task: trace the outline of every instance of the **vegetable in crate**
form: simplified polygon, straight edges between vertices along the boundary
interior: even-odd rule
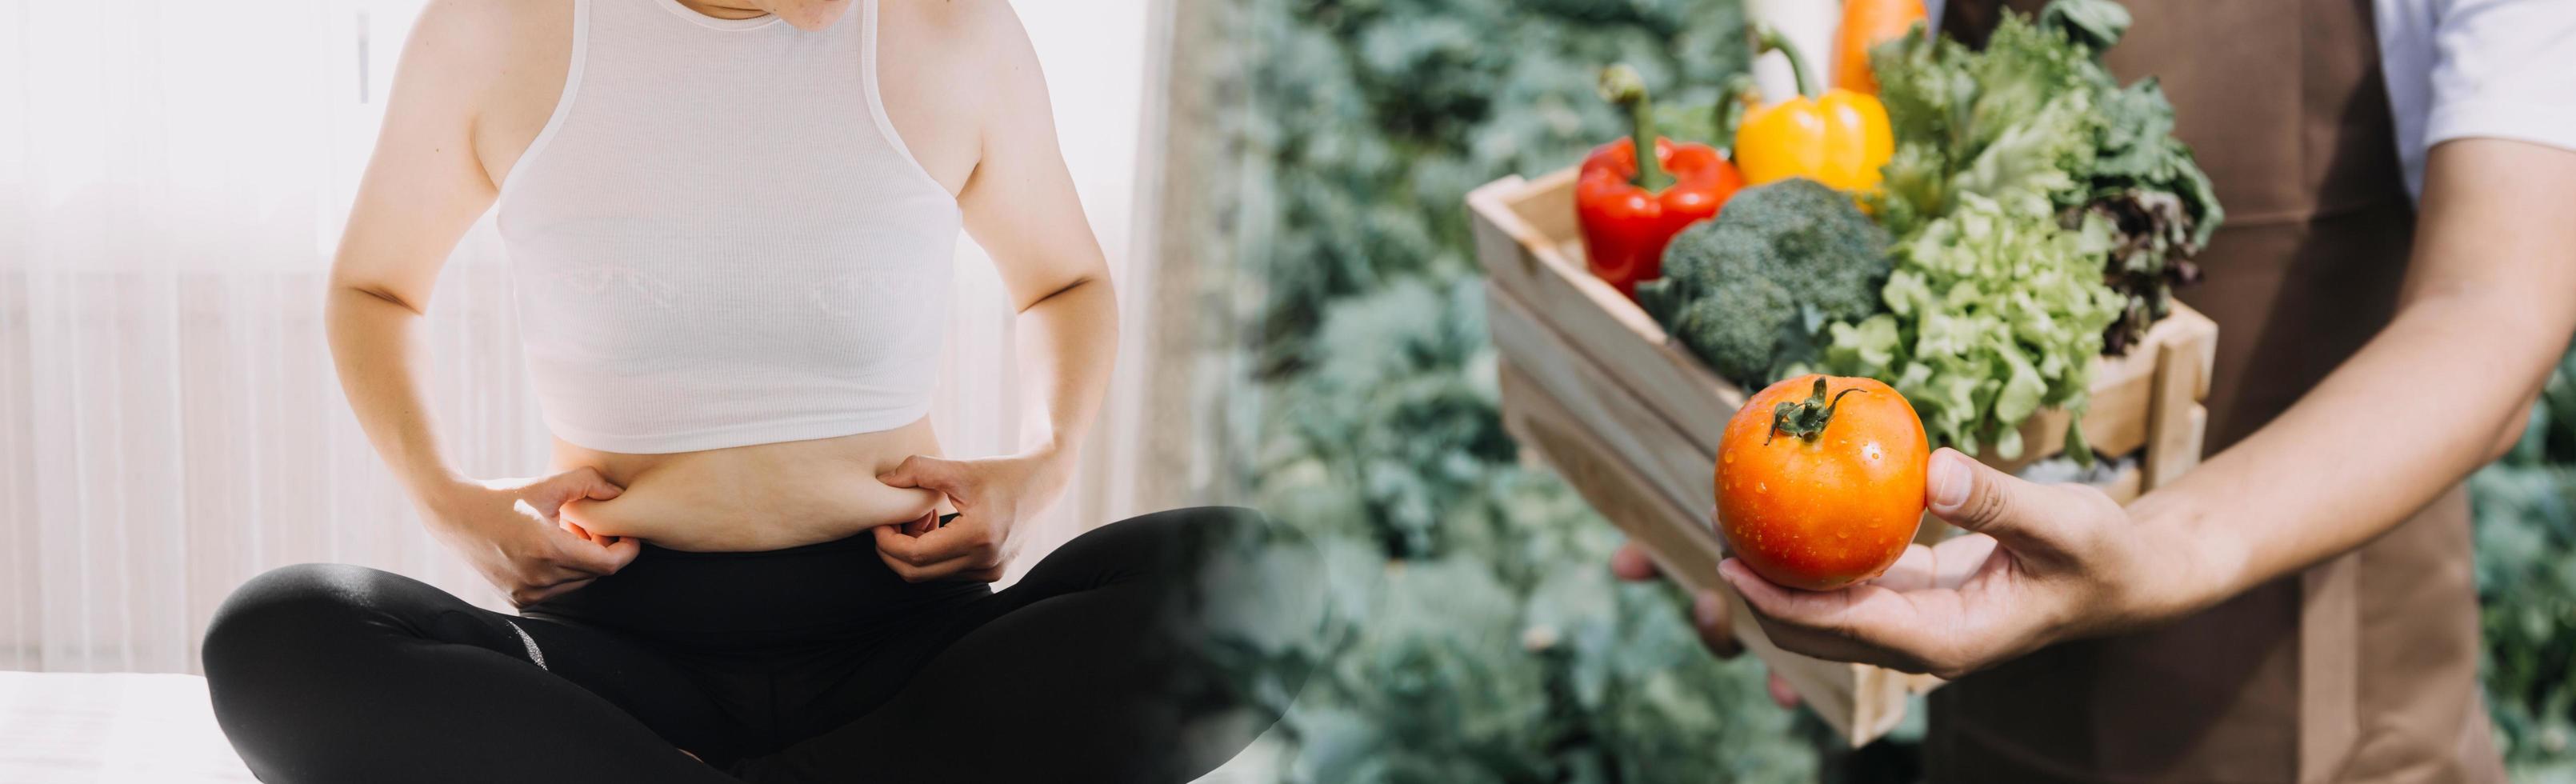
[[[1915,405],[1933,442],[1974,454],[1990,443],[2007,460],[2022,453],[2020,423],[2044,406],[2083,411],[2094,359],[2101,351],[2104,329],[2118,317],[2125,299],[2102,282],[2100,259],[2110,232],[2095,220],[2079,231],[2060,230],[2053,212],[2006,205],[1974,193],[1964,193],[1958,205],[1895,246],[1895,265],[1882,292],[1888,311],[1853,323],[1833,323],[1821,366],[1825,372],[1886,379]],[[2080,428],[2069,427],[2067,451],[2079,460],[2090,459]]]
[[[1667,331],[1724,377],[1752,389],[1766,383],[1789,365],[1813,359],[1820,346],[1826,322],[1859,320],[1880,311],[1880,289],[1890,271],[1887,234],[1860,212],[1849,197],[1802,177],[1738,192],[1718,218],[1689,228],[1673,240],[1663,259],[1664,278],[1639,285],[1636,299]]]
[[[1914,25],[1928,22],[1927,10],[1922,0],[1844,0],[1833,53],[1832,86],[1863,94],[1876,95],[1878,86],[1870,65],[1870,50],[1878,44],[1904,36]]]
[[[2119,40],[2130,20],[2124,8],[2111,0],[2056,0],[2035,21],[2007,12],[1982,52],[1919,30],[1873,51],[1873,63],[1886,111],[1899,142],[1880,193],[1868,197],[1876,215],[1901,238],[1948,212],[1968,193],[2016,207],[2056,210],[2060,227],[2077,230],[2094,220],[2111,235],[2101,251],[2105,277],[2126,298],[2120,318],[2105,330],[2105,350],[2121,354],[2170,309],[2171,286],[2196,281],[2197,271],[2187,259],[2203,247],[2225,216],[2204,173],[2193,162],[2188,147],[2172,137],[2173,109],[2153,78],[2122,87],[2099,60],[2102,52]]]
[[[1603,71],[1600,90],[1604,98],[1624,108],[1630,119],[1633,137],[1598,146],[1581,165],[1575,197],[1577,216],[1589,270],[1632,299],[1638,282],[1662,276],[1661,257],[1668,242],[1687,226],[1715,215],[1743,183],[1734,166],[1710,147],[1656,136],[1651,107],[1641,76],[1624,63]],[[1641,160],[1635,150],[1651,147],[1656,155]]]
[[[1903,395],[1874,379],[1808,375],[1776,383],[1745,401],[1724,429],[1715,477],[1719,527],[1730,553],[1770,582],[1806,590],[1832,590],[1879,576],[1901,556],[1914,537],[1925,508],[1926,467],[1930,450],[1921,424]]]
[[[1800,95],[1775,104],[1747,110],[1734,133],[1733,153],[1747,184],[1760,185],[1798,177],[1810,178],[1841,191],[1860,193],[1875,188],[1894,149],[1888,114],[1876,97],[1836,87],[1818,94],[1810,88],[1800,53],[1774,29],[1756,27],[1757,53],[1780,50],[1790,61]],[[1720,110],[1731,110],[1732,101],[1722,101]]]

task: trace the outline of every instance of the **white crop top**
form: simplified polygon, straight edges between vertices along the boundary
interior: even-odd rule
[[[876,0],[821,31],[807,33],[770,15],[735,22],[704,16],[672,0],[576,0],[569,73],[554,113],[502,185],[495,222],[509,254],[527,362],[546,422],[556,436],[581,447],[624,453],[667,453],[837,436],[895,428],[924,417],[944,338],[959,212],[955,199],[916,162],[886,117],[875,80]]]

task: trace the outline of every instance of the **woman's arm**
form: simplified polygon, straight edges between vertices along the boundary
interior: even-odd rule
[[[494,202],[496,190],[476,159],[470,133],[475,107],[489,76],[472,63],[494,58],[486,39],[491,3],[437,1],[425,8],[398,65],[376,147],[359,186],[330,275],[325,314],[329,338],[345,394],[371,442],[415,498],[426,502],[466,479],[448,466],[437,441],[418,370],[427,367],[417,329],[440,271],[462,234]]]
[[[1039,381],[1045,429],[1029,431],[1025,449],[1055,455],[1067,465],[1095,417],[1113,369],[1119,333],[1117,304],[1104,255],[1090,227],[1059,148],[1048,91],[1032,46],[1007,6],[993,4],[998,45],[993,113],[986,121],[980,160],[959,197],[966,231],[991,256],[1018,313],[1017,352],[1028,377]]]
[[[374,154],[362,179],[331,271],[325,310],[326,329],[345,395],[370,441],[423,510],[432,530],[475,563],[488,579],[521,604],[575,587],[621,566],[637,549],[633,542],[592,542],[554,527],[553,516],[562,503],[574,497],[613,498],[617,490],[589,470],[531,481],[477,482],[454,470],[441,452],[421,378],[427,363],[417,330],[439,271],[465,230],[495,201],[497,190],[475,151],[476,112],[506,59],[507,42],[545,27],[526,17],[540,9],[489,0],[438,0],[426,6],[400,61]]]
[[[1775,644],[1803,653],[1957,676],[2064,639],[2114,633],[2179,617],[2359,546],[2389,529],[2512,444],[2536,395],[2576,330],[2576,223],[2564,214],[2576,200],[2576,151],[2501,139],[2461,139],[2440,144],[2429,155],[2416,247],[2396,317],[2369,343],[2268,426],[2124,510],[2090,487],[2031,485],[1946,450],[1935,454],[1927,496],[1934,514],[1982,534],[1911,551],[1877,583],[1834,592],[1795,592],[1772,585],[1730,560],[1720,571],[1756,611]]]
[[[911,580],[961,575],[996,578],[1015,550],[1011,533],[1017,521],[1041,512],[1069,483],[1078,447],[1093,422],[1113,369],[1118,341],[1118,310],[1105,259],[1085,216],[1058,146],[1046,85],[1034,51],[1016,17],[1003,2],[975,2],[960,5],[988,72],[982,82],[989,87],[978,162],[958,198],[968,233],[993,259],[1017,312],[1017,353],[1043,412],[1042,428],[1030,428],[1021,453],[1003,458],[959,461],[915,456],[881,479],[894,486],[936,488],[957,501],[961,516],[949,526],[915,536],[894,527],[877,528],[880,547],[889,565]]]

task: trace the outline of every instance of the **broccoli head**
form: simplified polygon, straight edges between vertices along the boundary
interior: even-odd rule
[[[1638,300],[1671,334],[1724,377],[1750,388],[1766,385],[1790,365],[1812,359],[1822,341],[1816,337],[1827,322],[1859,320],[1882,310],[1880,291],[1891,269],[1887,233],[1859,210],[1849,196],[1802,177],[1747,189],[1733,195],[1716,218],[1694,225],[1675,237],[1664,253],[1662,278],[1639,285]]]

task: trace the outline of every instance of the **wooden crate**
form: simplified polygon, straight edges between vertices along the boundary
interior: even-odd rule
[[[1550,464],[1604,516],[1646,547],[1668,574],[1688,588],[1718,591],[1736,606],[1732,629],[1749,650],[1792,685],[1810,707],[1856,747],[1883,734],[1901,720],[1908,695],[1938,686],[1939,680],[1867,666],[1821,661],[1771,646],[1742,603],[1715,574],[1722,546],[1710,526],[1715,458],[1723,426],[1746,396],[1674,341],[1641,308],[1586,271],[1573,211],[1573,169],[1529,181],[1512,175],[1469,194],[1479,258],[1489,274],[1489,325],[1498,350],[1504,423],[1530,453]],[[2199,461],[2216,325],[2179,303],[2127,356],[2097,359],[2088,411],[2079,424],[2095,448],[2109,454],[2142,453],[2140,462],[2106,484],[2105,490],[2124,502],[2179,475]],[[2031,418],[2022,428],[2026,452],[2017,461],[1986,460],[2008,471],[2058,452],[2072,417],[2051,409]]]

